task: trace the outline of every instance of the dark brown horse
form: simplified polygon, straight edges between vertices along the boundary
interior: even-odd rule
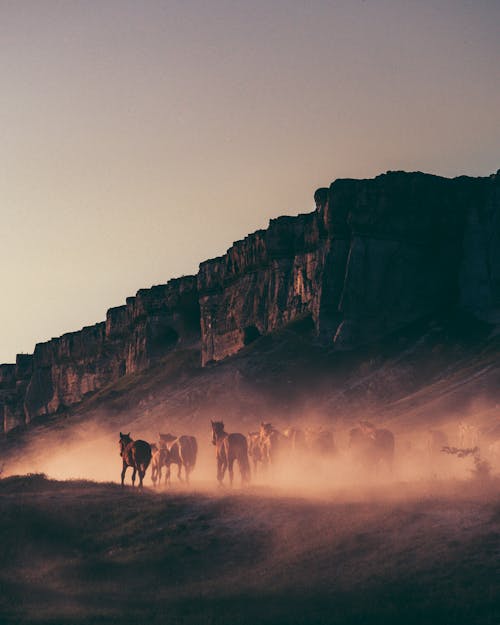
[[[124,481],[126,470],[129,466],[133,468],[132,480],[132,484],[135,485],[136,472],[139,472],[139,488],[143,487],[143,479],[152,457],[151,446],[146,441],[140,440],[135,441],[130,437],[130,433],[124,434],[120,432],[119,447],[120,445],[120,455],[122,458],[123,466],[121,474],[121,484],[124,485]]]
[[[237,433],[228,434],[224,429],[224,423],[221,421],[211,421],[212,431],[212,443],[216,448],[217,470],[217,480],[221,486],[227,469],[229,473],[230,484],[232,487],[234,474],[233,467],[235,460],[238,461],[242,480],[242,484],[248,482],[250,478],[250,468],[248,456],[248,450],[247,439],[243,434]]]
[[[392,470],[395,443],[393,434],[390,430],[377,428],[367,421],[360,421],[359,427],[351,429],[350,433],[349,446],[352,456],[355,461],[366,469],[371,470],[376,469],[381,465],[385,465],[390,472]]]
[[[194,469],[196,464],[198,447],[196,438],[194,436],[184,435],[177,437],[171,434],[160,434],[160,447],[166,451],[165,464],[167,468],[167,472],[165,480],[170,483],[170,464],[176,464],[178,469],[177,475],[180,482],[182,480],[181,469],[184,468],[185,480],[189,485],[189,478],[190,474]]]

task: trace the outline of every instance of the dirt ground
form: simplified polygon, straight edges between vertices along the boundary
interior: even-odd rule
[[[497,625],[500,621],[500,484],[495,479],[481,489],[472,481],[439,481],[382,485],[297,496],[283,488],[258,487],[217,489],[200,484],[187,491],[176,485],[170,491],[135,490],[115,484],[72,480],[56,482],[35,474],[0,480],[0,587],[0,622],[4,624],[187,624],[277,624],[460,623]]]

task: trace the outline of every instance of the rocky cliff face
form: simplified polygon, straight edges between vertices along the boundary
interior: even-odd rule
[[[191,276],[171,281],[167,284],[140,290],[135,297],[128,298],[126,305],[108,310],[106,321],[37,345],[33,357],[33,370],[24,398],[24,409],[26,422],[36,416],[54,413],[63,408],[79,402],[87,395],[116,380],[123,375],[144,369],[152,365],[176,345],[199,341],[199,310],[195,277]]]
[[[500,324],[500,169],[498,173],[485,181],[476,180],[470,181],[463,239],[463,251],[459,270],[460,300],[460,306],[479,318],[491,323]]]
[[[232,246],[225,255],[202,264],[198,277],[202,334],[202,362],[218,360],[234,353],[255,338],[297,320],[309,318],[319,338],[334,344],[337,349],[350,349],[378,338],[400,327],[427,316],[445,316],[461,305],[480,317],[491,319],[499,310],[499,206],[498,175],[481,179],[463,177],[452,180],[420,173],[389,172],[371,180],[337,180],[327,189],[320,189],[315,193],[316,211],[311,214],[271,221],[268,230],[257,232]]]
[[[331,185],[325,219],[332,243],[330,266],[337,266],[337,275],[332,284],[334,295],[333,307],[337,309],[339,324],[334,336],[334,342],[338,347],[347,348],[371,340],[425,315],[443,312],[456,304],[458,292],[458,277],[466,204],[467,184],[428,175],[395,172],[380,176],[372,180],[340,180]]]
[[[202,340],[202,363],[220,359],[232,354],[261,335],[271,332],[293,321],[308,316],[316,322],[319,312],[324,261],[324,233],[316,213],[293,217],[284,217],[271,221],[268,230],[259,231],[234,244],[225,255],[201,264],[198,276],[198,286],[200,301]]]
[[[25,423],[24,401],[27,387],[31,379],[33,370],[33,356],[26,354],[18,354],[16,360],[16,364],[6,364],[0,365],[0,419],[3,424],[4,431],[8,431]]]
[[[259,337],[295,322],[316,335],[317,339],[338,349],[350,349],[379,338],[400,327],[425,317],[445,317],[461,309],[489,323],[500,323],[500,175],[474,179],[466,177],[448,179],[420,173],[389,172],[370,180],[339,180],[315,193],[316,210],[310,214],[273,219],[266,230],[260,230],[233,244],[225,255],[202,263],[198,274],[140,291],[123,306],[107,310],[106,321],[37,345],[33,356],[20,355],[15,365],[0,365],[0,413],[6,431],[37,416],[54,413],[127,374],[146,369],[171,350],[182,344],[199,345],[202,364],[228,357]]]

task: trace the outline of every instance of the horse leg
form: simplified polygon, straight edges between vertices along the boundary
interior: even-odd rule
[[[171,472],[170,465],[166,465],[165,486],[166,485],[170,486],[171,482]]]
[[[230,485],[232,488],[233,483],[234,471],[233,467],[234,463],[234,458],[230,458],[228,464],[228,469],[229,475]]]
[[[181,482],[183,481],[181,473],[182,465],[182,463],[180,463],[176,466],[178,467],[177,476],[179,481]]]
[[[140,465],[138,469],[139,477],[139,488],[142,489],[143,487],[143,479],[145,475],[145,469],[143,465]]]
[[[124,486],[124,480],[127,467],[127,465],[124,461],[123,464],[121,475],[121,485]]]
[[[137,470],[137,468],[135,465],[133,468],[132,481],[133,488],[135,486],[135,482]]]
[[[225,460],[218,459],[217,474],[217,479],[220,485],[222,486],[223,480],[227,466],[227,464]]]

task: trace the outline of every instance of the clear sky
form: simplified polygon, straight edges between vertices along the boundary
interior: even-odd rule
[[[0,0],[0,256],[2,300],[0,311],[0,362],[12,362],[17,352],[33,352],[35,343],[104,319],[106,309],[120,304],[139,289],[197,271],[198,262],[223,253],[234,241],[267,224],[270,217],[313,210],[313,191],[339,177],[370,177],[389,169],[421,170],[442,175],[488,175],[500,167],[500,2],[496,0],[301,0],[162,0]]]

